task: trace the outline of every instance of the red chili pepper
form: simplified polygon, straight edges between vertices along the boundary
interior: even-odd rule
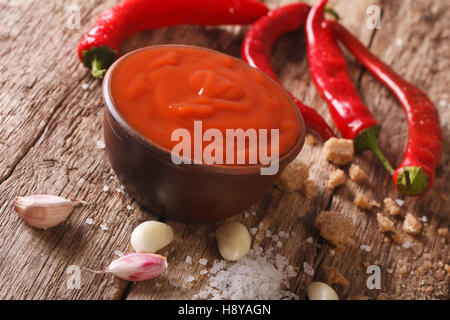
[[[281,85],[281,84],[271,65],[271,50],[273,45],[282,34],[294,31],[300,28],[305,22],[307,16],[310,9],[309,5],[302,3],[294,3],[269,12],[268,14],[258,19],[249,30],[244,39],[241,50],[242,59],[254,67],[264,72]],[[301,112],[307,126],[315,131],[325,140],[335,136],[333,131],[319,114],[313,109],[305,105],[288,91]]]
[[[345,138],[354,140],[355,148],[358,152],[370,149],[374,152],[388,171],[392,174],[394,171],[389,162],[384,156],[379,148],[377,138],[380,127],[378,123],[373,117],[366,105],[362,102],[357,89],[352,82],[349,75],[346,61],[335,39],[330,31],[324,27],[324,11],[327,0],[321,0],[320,3],[312,8],[307,18],[306,27],[308,57],[311,74],[315,84],[322,97],[327,101],[331,115],[337,127]]]
[[[96,77],[102,78],[110,65],[118,58],[121,44],[123,39],[131,36],[139,31],[150,30],[168,26],[182,25],[186,24],[199,25],[250,24],[261,16],[267,13],[268,9],[266,5],[256,0],[137,0],[123,0],[116,6],[101,13],[88,33],[83,36],[78,47],[78,56],[85,66],[92,69],[92,74]]]
[[[429,98],[420,90],[402,78],[389,67],[375,56],[355,37],[341,25],[333,21],[328,21],[327,24],[337,38],[356,58],[366,68],[381,82],[389,88],[399,101],[407,114],[408,126],[408,141],[406,151],[402,162],[393,175],[393,182],[401,192],[407,195],[419,195],[433,186],[434,172],[439,163],[442,146],[442,131],[439,120],[438,112]]]

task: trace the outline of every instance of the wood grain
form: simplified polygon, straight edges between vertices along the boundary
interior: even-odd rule
[[[113,5],[116,1],[80,1],[82,23],[80,31],[66,28],[67,6],[63,1],[19,1],[0,3],[0,9],[5,20],[0,26],[0,56],[2,60],[0,76],[0,255],[0,299],[189,299],[207,284],[207,277],[198,274],[205,267],[197,263],[200,258],[208,259],[208,269],[214,260],[220,258],[214,239],[210,237],[220,223],[205,225],[187,225],[169,221],[175,230],[176,238],[167,249],[170,270],[155,281],[135,284],[116,279],[109,275],[97,275],[81,269],[81,289],[67,289],[67,281],[71,278],[66,269],[72,265],[95,270],[101,269],[116,257],[114,251],[130,252],[129,237],[133,228],[141,222],[155,217],[143,211],[126,195],[116,191],[120,186],[111,169],[103,149],[97,147],[96,142],[102,139],[102,110],[101,83],[91,78],[87,69],[81,66],[75,54],[78,41],[102,10]],[[427,92],[439,109],[444,127],[444,149],[434,189],[423,197],[406,198],[400,214],[412,213],[419,217],[426,216],[428,221],[410,249],[398,248],[378,231],[375,216],[377,211],[362,212],[353,205],[353,197],[361,191],[380,203],[385,197],[402,198],[395,190],[388,175],[370,153],[365,153],[354,160],[371,176],[367,183],[356,184],[350,181],[333,192],[326,187],[328,174],[335,168],[321,157],[321,145],[304,147],[301,154],[319,188],[318,197],[308,201],[300,192],[284,193],[277,187],[251,208],[257,215],[238,215],[229,219],[241,221],[250,228],[264,222],[263,232],[296,231],[279,250],[301,272],[290,283],[291,291],[306,299],[305,288],[312,280],[323,280],[324,267],[333,266],[351,280],[348,289],[336,288],[342,299],[356,294],[376,298],[382,292],[394,299],[448,298],[449,275],[442,276],[440,263],[450,263],[448,243],[437,236],[436,228],[449,226],[450,208],[440,195],[449,195],[450,161],[450,99],[447,85],[450,81],[449,5],[444,1],[380,1],[334,1],[328,4],[341,14],[341,22],[377,55],[406,78]],[[363,98],[383,127],[380,139],[381,147],[395,164],[400,163],[407,135],[407,128],[403,111],[390,93],[348,56],[351,74]],[[142,46],[163,43],[180,43],[204,46],[238,56],[246,27],[200,27],[184,26],[140,33],[124,43],[123,51],[127,52]],[[320,111],[331,124],[330,117],[310,78],[307,65],[303,30],[282,37],[273,50],[273,64],[285,86],[306,103]],[[81,199],[89,203],[77,209],[64,224],[46,231],[37,230],[25,225],[12,209],[14,196],[35,193],[46,193]],[[320,210],[339,210],[352,219],[357,227],[357,246],[333,257],[330,253],[331,246],[319,236],[311,223]],[[366,286],[366,264],[379,264],[382,274],[382,290],[369,290]],[[382,27],[376,31],[366,28],[366,8],[375,3],[382,9]],[[315,276],[311,277],[303,272],[303,261],[315,267]],[[415,270],[429,260],[433,266],[422,275]],[[266,1],[272,9],[292,1]],[[400,259],[407,268],[407,274],[399,275]],[[183,262],[188,254],[195,260],[191,266]],[[266,238],[260,244],[266,248],[274,243]],[[370,253],[359,249],[360,245],[371,245]],[[192,274],[197,280],[188,284],[185,279]],[[92,226],[85,222],[88,217],[94,219]],[[89,84],[88,90],[81,90],[82,83]],[[314,243],[305,242],[311,236]],[[109,230],[100,229],[103,223]],[[105,184],[110,191],[103,191]]]

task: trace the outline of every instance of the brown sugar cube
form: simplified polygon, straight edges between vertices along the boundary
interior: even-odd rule
[[[414,235],[417,235],[420,231],[422,227],[422,223],[415,217],[410,213],[409,212],[406,216],[402,226],[403,231],[406,233]]]
[[[327,160],[337,165],[343,165],[351,162],[353,158],[354,152],[354,144],[352,140],[344,139],[339,139],[334,137],[327,140],[324,145],[323,152]]]
[[[388,294],[386,293],[381,293],[377,296],[377,300],[388,300],[390,299]]]
[[[394,242],[399,245],[403,245],[407,240],[406,235],[400,232],[394,232],[391,237]]]
[[[417,269],[417,271],[420,275],[424,275],[425,271],[423,267],[421,266],[420,265]]]
[[[345,174],[343,170],[337,169],[329,175],[328,186],[330,188],[334,188],[338,186],[343,184],[345,180]]]
[[[305,142],[307,145],[314,146],[316,145],[316,141],[314,136],[312,134],[308,134],[305,139]]]
[[[365,180],[369,178],[368,177],[366,173],[357,165],[356,164],[352,164],[350,167],[349,171],[349,175],[352,180],[356,182],[360,182]]]
[[[342,287],[346,287],[349,286],[349,280],[340,272],[336,269],[332,267],[326,267],[325,270],[325,282],[329,285],[331,286],[336,284]]]
[[[361,294],[355,294],[357,295],[352,295],[347,298],[347,300],[369,300],[369,297]]]
[[[450,274],[450,265],[449,264],[445,264],[444,266],[444,270],[449,274]]]
[[[381,208],[381,206],[377,201],[373,200],[372,199],[369,203],[370,206],[372,207]]]
[[[425,260],[423,264],[423,268],[426,270],[430,270],[428,269],[432,268],[433,265],[432,265],[431,261],[427,260]]]
[[[291,192],[300,189],[304,187],[305,183],[309,176],[309,167],[305,164],[297,157],[285,168],[281,174],[279,184],[282,189],[287,192]]]
[[[437,231],[439,236],[446,237],[448,233],[448,228],[439,228]]]
[[[313,198],[317,195],[318,191],[315,182],[312,180],[307,180],[304,185],[304,193],[306,197],[307,198],[309,199]]]
[[[392,198],[385,198],[384,200],[384,204],[386,209],[389,214],[389,215],[394,216],[398,215],[400,213],[400,209]]]
[[[340,250],[345,246],[353,242],[353,238],[355,234],[355,227],[351,220],[343,215],[342,213],[333,211],[321,211],[314,221],[314,226],[318,229],[321,236],[335,246]]]
[[[387,217],[386,217],[379,213],[377,213],[377,221],[381,232],[395,232],[395,230],[394,223]]]
[[[355,205],[362,209],[367,210],[371,208],[371,206],[366,196],[362,194],[358,194],[355,199],[354,202]]]

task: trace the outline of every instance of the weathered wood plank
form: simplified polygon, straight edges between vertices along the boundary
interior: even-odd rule
[[[129,236],[136,225],[153,217],[139,208],[125,195],[115,192],[120,183],[114,178],[103,150],[96,148],[96,140],[102,140],[101,122],[102,104],[100,83],[89,76],[88,71],[80,66],[74,50],[81,35],[88,28],[99,12],[117,1],[98,1],[81,4],[82,30],[68,30],[65,26],[67,16],[65,3],[23,0],[0,4],[6,20],[0,27],[0,53],[3,63],[0,75],[0,221],[0,298],[53,299],[169,299],[190,298],[206,285],[206,278],[198,274],[204,267],[198,264],[198,258],[207,258],[209,269],[213,260],[220,258],[215,242],[209,235],[219,225],[187,225],[168,221],[175,229],[176,238],[168,248],[169,271],[157,280],[133,285],[129,291],[125,290],[127,282],[105,275],[95,275],[83,270],[81,274],[81,289],[69,290],[66,285],[69,278],[66,267],[73,265],[98,270],[105,266],[115,257],[114,250],[130,251]],[[411,272],[401,278],[394,273],[401,258],[412,272],[426,260],[449,263],[448,244],[442,244],[436,234],[436,227],[449,225],[449,209],[439,197],[440,193],[449,194],[449,99],[446,85],[449,81],[449,11],[445,2],[428,1],[376,1],[383,9],[382,28],[375,33],[372,50],[407,78],[426,91],[437,104],[445,100],[447,104],[440,107],[441,117],[446,119],[444,154],[434,190],[424,197],[407,199],[401,214],[408,212],[427,216],[429,223],[412,248],[397,250],[395,244],[385,243],[376,225],[375,212],[363,213],[352,204],[355,193],[364,192],[380,202],[385,196],[399,197],[388,176],[371,154],[364,154],[355,161],[370,174],[370,182],[359,185],[349,182],[332,194],[326,187],[328,174],[334,169],[320,155],[321,146],[305,146],[302,152],[303,161],[311,165],[311,174],[321,191],[314,200],[307,200],[299,193],[283,193],[276,187],[255,206],[256,216],[235,216],[230,220],[240,220],[250,228],[264,222],[264,230],[279,231],[296,231],[295,235],[284,242],[279,252],[287,256],[292,264],[300,267],[299,276],[291,281],[291,289],[302,298],[306,297],[304,287],[314,279],[303,272],[301,266],[305,260],[317,270],[314,280],[321,280],[324,267],[334,266],[350,279],[350,288],[337,291],[342,298],[361,293],[376,298],[381,291],[393,298],[448,298],[448,276],[439,281],[436,265],[424,277]],[[312,84],[307,67],[303,30],[283,37],[276,46],[273,60],[275,68],[286,87],[305,102],[321,111],[331,124],[325,105]],[[227,28],[175,27],[136,35],[124,44],[124,52],[146,45],[162,43],[182,43],[204,46],[239,56],[240,44],[246,28],[235,27]],[[11,208],[14,196],[33,193],[49,193],[82,199],[90,204],[77,209],[65,224],[46,231],[39,231],[25,225]],[[381,145],[388,157],[399,163],[407,134],[403,113],[391,95],[369,75],[363,74],[360,82],[361,94],[383,126]],[[318,236],[311,223],[317,213],[330,207],[352,218],[357,226],[357,243],[373,247],[368,253],[356,248],[334,256],[330,256],[330,246]],[[368,46],[374,32],[365,27],[366,9],[372,1],[335,1],[329,3],[342,15],[342,22]],[[382,271],[382,290],[367,290],[364,262],[377,263]],[[349,60],[352,78],[358,83],[362,69],[355,61]],[[185,284],[190,273],[198,279],[184,288],[176,288],[168,283]],[[292,1],[274,1],[267,1],[272,8]],[[183,261],[188,254],[194,259],[193,265],[189,266]],[[260,242],[264,248],[272,244],[268,238]],[[81,82],[90,84],[87,91],[81,90]],[[395,40],[403,38],[403,46],[395,46]],[[95,220],[91,226],[85,223],[87,217]],[[311,245],[304,240],[309,237],[315,238]],[[103,192],[104,185],[110,186],[110,191]],[[109,230],[101,230],[100,224],[105,224]],[[46,34],[46,42],[39,41]]]

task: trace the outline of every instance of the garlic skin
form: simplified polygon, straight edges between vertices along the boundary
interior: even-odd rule
[[[73,211],[75,203],[72,201],[61,197],[50,195],[29,195],[31,196],[20,197],[16,197],[14,203],[14,209],[22,218],[27,224],[40,229],[45,229],[53,227],[65,221],[72,211]]]
[[[143,281],[155,278],[164,273],[168,266],[167,262],[165,257],[157,254],[143,253],[129,253],[111,262],[104,272],[112,273],[117,277],[124,280],[133,281]]]

